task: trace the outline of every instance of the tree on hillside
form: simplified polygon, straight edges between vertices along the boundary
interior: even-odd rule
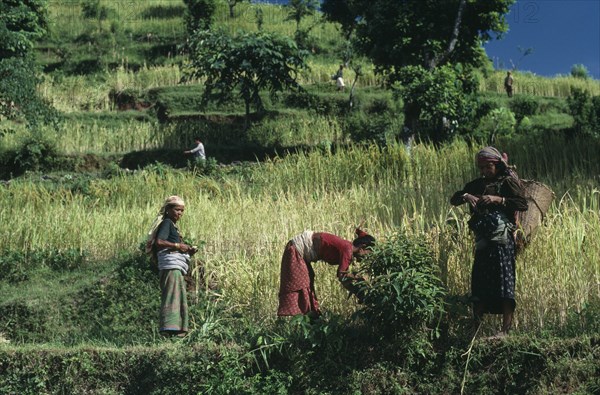
[[[356,31],[355,45],[358,51],[372,60],[378,72],[385,76],[389,84],[405,80],[404,68],[414,66],[431,73],[437,68],[448,64],[459,65],[465,71],[484,65],[487,59],[482,43],[501,36],[507,29],[505,15],[515,0],[405,0],[401,1],[379,0],[324,0],[322,8],[328,19],[341,23],[343,31]],[[425,97],[421,98],[412,96],[414,106],[405,107],[405,126],[415,134],[420,131],[412,129],[420,123],[414,117],[421,113],[420,103],[440,108],[440,103],[432,103]],[[435,73],[428,77],[419,73],[424,80],[437,81]],[[443,100],[443,96],[435,96],[428,99]],[[419,89],[412,89],[414,94],[420,94]],[[474,84],[463,84],[462,87],[472,87]]]
[[[227,4],[229,9],[229,14],[230,18],[234,18],[235,16],[234,9],[237,4],[244,2],[249,2],[252,0],[227,0]]]
[[[29,126],[33,126],[42,119],[51,120],[56,115],[49,105],[37,93],[38,78],[32,52],[35,39],[41,38],[46,32],[47,22],[46,15],[46,2],[41,0],[13,1],[0,1],[0,119],[22,120]]]
[[[245,33],[232,37],[222,32],[202,31],[198,30],[190,38],[189,47],[190,62],[188,76],[205,79],[205,89],[202,97],[205,104],[209,101],[224,102],[229,101],[235,92],[239,92],[245,104],[246,126],[248,126],[251,105],[260,113],[265,110],[260,95],[261,90],[268,90],[272,94],[288,89],[301,89],[296,79],[299,71],[305,67],[306,52],[298,49],[295,43],[288,38],[271,33]]]
[[[485,55],[481,48],[481,44],[495,37],[500,37],[508,28],[504,17],[514,0],[408,0],[400,1],[378,0],[325,0],[322,9],[331,18],[345,25],[346,30],[359,21],[356,26],[358,48],[372,59],[377,67],[389,73],[392,79],[399,68],[410,65],[431,69],[449,62],[475,65],[479,65]],[[332,13],[331,4],[337,4],[339,8],[343,7],[356,15],[346,15],[342,18]]]
[[[188,33],[191,34],[197,29],[204,30],[209,29],[213,22],[217,6],[215,0],[184,0],[184,2],[187,7],[184,17]]]

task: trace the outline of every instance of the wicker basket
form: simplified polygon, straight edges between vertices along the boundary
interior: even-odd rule
[[[531,180],[521,180],[525,192],[525,196],[528,202],[528,211],[518,212],[517,216],[517,220],[519,228],[517,232],[517,245],[522,248],[529,243],[537,228],[541,225],[550,206],[555,196],[553,191],[549,187],[542,183]]]

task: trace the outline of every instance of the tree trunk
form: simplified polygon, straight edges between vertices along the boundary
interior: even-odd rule
[[[434,57],[428,63],[428,67],[430,71],[439,65],[439,64],[444,62],[451,54],[453,52],[458,41],[458,37],[463,14],[466,6],[466,0],[460,0],[459,6],[452,33],[451,37],[449,41],[448,46],[445,51]]]

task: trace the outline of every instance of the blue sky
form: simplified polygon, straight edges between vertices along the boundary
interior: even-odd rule
[[[600,79],[600,0],[517,0],[506,17],[510,29],[501,40],[494,40],[485,45],[486,52],[496,67],[504,69],[513,68],[513,62],[519,71],[529,71],[542,76],[569,75],[573,64],[584,64],[593,78]],[[531,47],[534,51],[529,55],[523,57],[520,48],[524,51]]]

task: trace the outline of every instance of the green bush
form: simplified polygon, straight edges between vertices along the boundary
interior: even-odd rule
[[[585,65],[581,64],[576,64],[572,66],[571,71],[571,76],[575,78],[578,78],[586,80],[590,78],[589,72]]]
[[[55,143],[44,137],[39,134],[34,134],[22,141],[20,148],[17,149],[14,159],[15,173],[21,173],[27,171],[38,171],[51,169],[53,165],[56,161],[58,156],[58,152]]]
[[[87,259],[86,254],[77,249],[69,249],[65,250],[22,251],[16,251],[12,250],[4,251],[0,254],[0,281],[5,281],[9,283],[19,282],[28,280],[31,274],[44,267],[57,271],[61,271],[79,269],[84,265]]]
[[[411,337],[431,326],[444,310],[444,302],[445,290],[437,274],[438,268],[431,247],[420,238],[415,237],[411,238],[402,233],[397,233],[387,240],[377,245],[374,251],[366,257],[361,266],[361,272],[365,274],[368,280],[357,282],[360,292],[363,296],[363,306],[357,314],[373,325],[378,325],[383,332],[394,336]]]
[[[580,89],[573,89],[572,94],[567,99],[570,114],[574,117],[574,125],[576,132],[596,137],[600,135],[600,96],[594,96],[592,97],[588,91]]]
[[[118,258],[118,267],[105,278],[101,278],[67,297],[77,302],[71,304],[68,313],[72,322],[76,323],[79,333],[75,334],[73,338],[111,339],[111,342],[122,344],[134,341],[150,341],[157,329],[157,324],[160,301],[160,295],[157,272],[144,254],[137,254]]]
[[[530,116],[535,115],[539,112],[539,104],[538,99],[532,96],[526,95],[518,95],[513,98],[510,102],[510,110],[514,113],[517,123],[520,123],[522,119],[526,116]]]
[[[490,143],[494,143],[498,137],[505,136],[510,136],[514,133],[516,124],[517,123],[514,115],[508,108],[499,108],[493,110],[487,115],[483,117],[480,121],[477,132],[477,136],[485,139]]]
[[[320,115],[341,115],[348,111],[348,101],[346,96],[341,96],[334,93],[325,94],[325,93],[318,94],[306,91],[299,91],[297,92],[293,92],[285,96],[284,104],[289,107],[314,111],[315,112]]]
[[[402,130],[403,117],[388,113],[381,115],[369,114],[362,112],[356,112],[349,116],[344,121],[344,129],[346,134],[350,136],[353,141],[358,142],[363,142],[372,141],[384,145],[389,141],[391,141],[399,137]]]
[[[25,254],[21,251],[4,251],[0,256],[0,281],[5,281],[11,283],[15,283],[27,280],[29,276],[27,262],[25,258]]]
[[[112,10],[107,7],[100,4],[100,0],[86,0],[81,4],[82,12],[84,18],[91,19],[106,20],[109,16],[114,17],[115,15],[111,12]]]

